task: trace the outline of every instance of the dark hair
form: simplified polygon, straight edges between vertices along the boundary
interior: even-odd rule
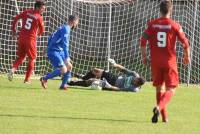
[[[139,77],[138,80],[138,86],[142,86],[145,82],[145,79],[141,77]]]
[[[76,15],[69,15],[68,20],[70,22],[76,21],[76,20],[80,18]]]
[[[35,10],[36,9],[39,9],[41,7],[45,5],[46,4],[42,1],[36,1],[34,5]]]
[[[165,15],[170,12],[172,5],[172,4],[171,0],[161,0],[160,6],[160,10],[161,14]]]

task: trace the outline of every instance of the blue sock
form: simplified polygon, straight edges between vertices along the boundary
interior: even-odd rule
[[[60,75],[61,75],[61,73],[60,69],[56,69],[58,70],[55,70],[52,72],[48,74],[44,77],[42,78],[45,80],[51,79]]]
[[[71,71],[68,71],[70,72],[66,72],[63,76],[63,78],[62,82],[61,87],[65,87],[63,86],[67,84],[67,81],[68,83],[71,77]]]

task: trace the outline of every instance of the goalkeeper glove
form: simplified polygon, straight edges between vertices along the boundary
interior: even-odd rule
[[[103,88],[111,88],[112,86],[108,83],[106,79],[104,77],[104,79],[100,81],[99,85]]]
[[[108,62],[110,62],[114,67],[116,64],[116,63],[114,59],[110,59],[109,57]]]

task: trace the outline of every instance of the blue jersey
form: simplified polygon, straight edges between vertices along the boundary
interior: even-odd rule
[[[47,53],[51,53],[56,51],[57,52],[64,52],[64,56],[65,58],[69,58],[69,41],[70,37],[69,39],[70,31],[71,29],[69,25],[65,24],[64,25],[58,28],[49,38],[47,49]]]

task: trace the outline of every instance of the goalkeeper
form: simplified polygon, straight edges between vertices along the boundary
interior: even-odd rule
[[[83,76],[77,75],[83,80],[75,81],[70,81],[69,85],[74,86],[89,86],[95,81],[98,79],[100,79],[100,86],[102,86],[103,90],[120,91],[130,91],[135,92],[139,91],[140,87],[145,83],[145,81],[141,76],[140,78],[139,74],[134,71],[129,70],[122,66],[123,65],[117,64],[113,61],[115,60],[109,60],[113,65],[118,70],[124,74],[120,75],[115,75],[102,69],[96,68],[93,69]]]

